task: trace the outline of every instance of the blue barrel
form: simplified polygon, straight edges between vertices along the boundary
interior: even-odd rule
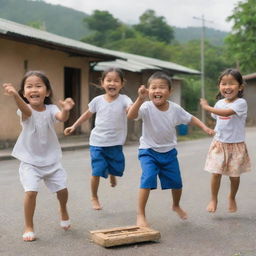
[[[183,136],[187,135],[188,133],[188,125],[186,124],[181,124],[177,126],[177,129],[178,135]]]

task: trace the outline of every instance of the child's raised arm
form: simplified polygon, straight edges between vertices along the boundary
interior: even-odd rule
[[[140,107],[143,103],[148,95],[148,91],[145,87],[144,85],[141,85],[138,90],[138,96],[135,102],[130,106],[127,114],[127,118],[130,119],[136,119],[138,116],[138,112]]]
[[[209,135],[214,135],[215,133],[215,131],[205,125],[204,123],[194,116],[192,116],[190,123],[192,125],[196,126],[200,128],[206,133]]]
[[[225,117],[235,114],[235,111],[231,109],[217,109],[213,107],[211,107],[208,103],[206,99],[201,98],[200,100],[200,104],[203,109],[211,113],[221,116],[225,116]]]
[[[63,101],[60,100],[59,103],[61,106],[61,111],[57,113],[55,117],[56,117],[56,119],[62,122],[63,122],[67,121],[69,117],[70,111],[74,106],[75,104],[73,100],[74,99],[68,98],[67,98]]]
[[[22,99],[17,91],[11,83],[4,83],[3,85],[4,91],[4,95],[11,96],[13,97],[17,106],[20,110],[22,113],[22,119],[24,120],[31,116],[32,112],[31,109],[27,103]]]
[[[77,127],[81,125],[82,123],[86,121],[92,117],[93,113],[88,110],[82,114],[72,126],[68,127],[64,130],[64,134],[67,135],[69,135],[73,133]]]

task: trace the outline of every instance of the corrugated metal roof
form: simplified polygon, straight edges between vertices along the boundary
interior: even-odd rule
[[[142,70],[151,69],[156,70],[160,69],[164,69],[169,71],[175,74],[175,73],[182,74],[188,74],[199,75],[200,73],[199,71],[185,67],[186,66],[179,65],[175,63],[161,60],[153,58],[143,56],[127,53],[116,51],[111,51],[114,55],[127,59],[128,66],[122,66],[119,60],[113,61],[108,64],[105,62],[100,62],[96,65],[95,66],[95,70],[100,70],[104,69],[104,66],[114,66],[131,71],[132,68],[135,63],[140,63],[140,65],[136,70],[135,72],[141,72]]]
[[[43,43],[43,42],[48,43],[52,45],[65,47],[66,51],[71,50],[71,54],[75,49],[75,52],[82,54],[88,55],[89,52],[92,56],[100,57],[103,59],[112,59],[121,58],[111,54],[109,50],[99,47],[84,43],[83,42],[71,39],[54,34],[41,30],[37,29],[24,25],[0,18],[0,34],[13,38],[21,38],[29,40],[32,40],[32,43],[36,43],[36,41]]]
[[[102,71],[110,67],[116,67],[121,69],[126,70],[133,72],[140,72],[144,70],[159,70],[161,69],[157,67],[152,65],[146,64],[128,59],[129,60],[117,60],[113,61],[99,62],[98,64],[94,66],[94,70],[97,71]]]
[[[24,40],[29,43],[35,44],[39,44],[46,47],[53,48],[67,52],[75,54],[80,54],[84,56],[100,58],[94,61],[105,60],[111,60],[120,59],[113,62],[102,62],[95,66],[95,70],[101,70],[109,66],[116,66],[121,68],[127,70],[134,72],[140,72],[143,70],[157,70],[164,69],[168,70],[174,74],[195,74],[197,75],[201,73],[196,70],[192,69],[170,62],[148,57],[117,51],[110,50],[92,45],[79,41],[71,39],[37,29],[24,25],[0,18],[0,35],[10,38],[20,40]],[[121,59],[126,60],[126,61],[119,60]]]

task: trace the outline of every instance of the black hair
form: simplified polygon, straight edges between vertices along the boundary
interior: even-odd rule
[[[238,93],[237,97],[242,99],[244,91],[243,85],[245,85],[245,81],[244,81],[242,76],[238,69],[229,68],[225,70],[219,75],[218,82],[217,86],[219,87],[221,81],[224,76],[226,76],[230,75],[238,82],[239,86],[242,86],[242,88]],[[216,94],[216,99],[222,99],[223,97],[219,91],[217,95]]]
[[[44,102],[44,104],[52,104],[52,99],[53,95],[51,85],[49,80],[45,74],[41,71],[28,71],[24,76],[21,82],[20,87],[19,94],[26,103],[29,103],[27,99],[23,96],[24,92],[24,89],[25,83],[28,77],[32,76],[36,76],[40,78],[46,86],[47,92],[49,92],[49,96],[45,97]]]
[[[125,81],[124,74],[122,70],[118,68],[113,67],[109,67],[111,68],[105,69],[102,73],[101,78],[101,82],[103,82],[107,74],[111,72],[116,72],[120,78],[122,83],[126,82]]]
[[[172,87],[172,80],[170,76],[169,76],[165,73],[161,71],[158,71],[154,73],[149,77],[147,84],[147,86],[148,88],[150,84],[153,80],[157,79],[161,79],[166,81],[168,85],[170,91]]]

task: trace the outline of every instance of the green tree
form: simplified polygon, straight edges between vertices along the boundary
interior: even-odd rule
[[[155,11],[153,10],[146,10],[140,17],[140,23],[136,25],[134,25],[134,28],[145,36],[152,38],[155,40],[160,41],[166,43],[170,43],[174,38],[174,33],[172,27],[167,24],[164,17],[162,16],[156,16]]]
[[[227,21],[233,21],[233,25],[231,34],[226,38],[226,42],[228,51],[228,55],[230,59],[232,59],[234,63],[237,63],[240,67],[241,71],[247,73],[255,72],[256,62],[256,46],[255,42],[256,38],[256,0],[248,0],[244,2],[240,1],[234,9],[232,15],[227,18]]]
[[[85,18],[84,21],[85,22],[87,23],[90,29],[96,31],[104,33],[111,30],[115,30],[117,28],[121,25],[119,21],[115,18],[107,11],[105,11],[95,10],[92,15]]]

